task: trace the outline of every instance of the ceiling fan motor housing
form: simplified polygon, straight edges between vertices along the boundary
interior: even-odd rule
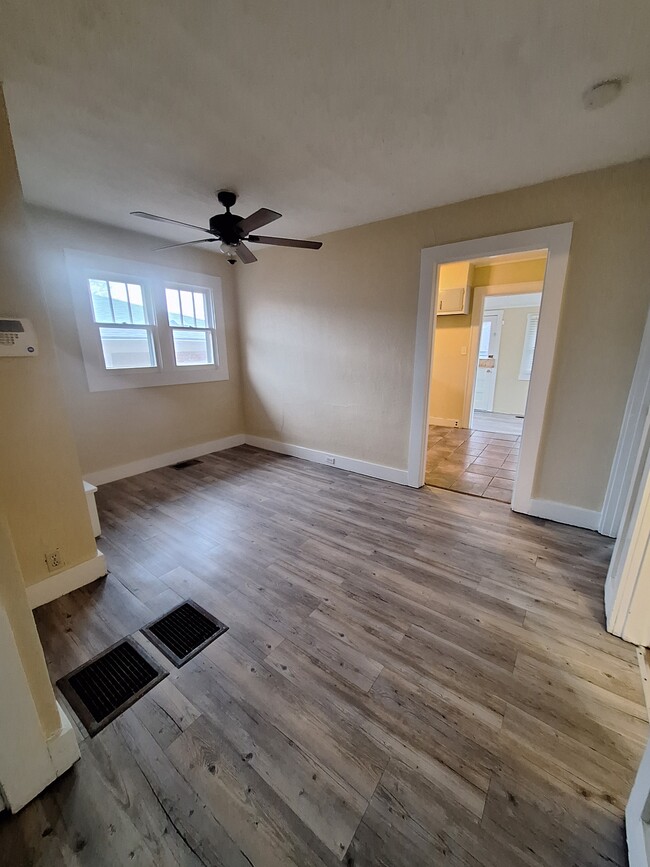
[[[242,240],[243,234],[238,225],[243,218],[240,216],[228,212],[224,214],[217,214],[211,217],[209,221],[210,232],[216,235],[224,242],[230,245],[236,245]]]

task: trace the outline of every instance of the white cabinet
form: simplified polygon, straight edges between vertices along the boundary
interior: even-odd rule
[[[470,289],[469,283],[470,271],[470,262],[464,262],[442,264],[439,270],[437,300],[437,316],[465,314],[469,313]]]

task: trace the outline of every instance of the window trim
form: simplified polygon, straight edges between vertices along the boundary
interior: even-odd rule
[[[522,352],[520,361],[519,378],[520,381],[530,381],[532,374],[532,370],[539,326],[539,310],[535,313],[528,313],[527,315],[522,348]],[[535,336],[530,353],[528,352],[528,348],[527,340],[532,320],[536,320],[535,329]],[[528,354],[530,355],[530,367],[525,366]]]
[[[225,380],[229,379],[222,285],[219,277],[82,251],[66,249],[65,256],[82,356],[90,392]],[[106,369],[99,331],[99,327],[111,327],[111,323],[96,323],[87,281],[92,276],[101,279],[111,279],[140,284],[151,323],[129,326],[150,329],[157,367],[148,368]],[[213,327],[206,329],[212,336],[214,364],[205,365],[176,365],[172,331],[175,326],[169,326],[165,292],[166,287],[204,290]]]

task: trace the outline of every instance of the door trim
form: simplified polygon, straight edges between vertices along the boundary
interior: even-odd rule
[[[646,748],[639,767],[625,811],[625,826],[628,850],[629,867],[648,867],[650,863],[650,830],[649,826],[650,818],[650,742]]]
[[[530,511],[554,357],[573,227],[573,222],[425,248],[421,250],[420,281],[417,315],[408,464],[408,485],[421,488],[425,476],[429,394],[432,355],[435,336],[435,317],[438,269],[444,263],[533,250],[547,250],[547,257],[534,366],[530,384],[526,416],[521,444],[520,462],[512,500],[512,510],[526,513]]]
[[[627,495],[632,484],[637,457],[640,449],[644,447],[643,433],[650,406],[650,311],[649,311],[632,382],[628,396],[624,417],[602,509],[602,515],[599,527],[599,533],[613,538],[617,537],[622,525]]]

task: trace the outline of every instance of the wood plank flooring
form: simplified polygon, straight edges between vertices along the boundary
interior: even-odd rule
[[[243,447],[212,455],[187,470],[162,469],[104,486],[97,495],[110,576],[37,610],[36,617],[53,681],[129,632],[171,671],[171,675],[95,738],[83,740],[81,762],[18,815],[0,819],[0,852],[6,865],[169,865],[407,867],[426,865],[501,867],[626,865],[622,811],[647,737],[647,719],[635,648],[607,634],[603,626],[603,583],[612,543],[596,534],[513,514],[506,504],[427,487],[418,491]],[[228,624],[230,630],[179,671],[172,667],[137,630],[188,595]]]

